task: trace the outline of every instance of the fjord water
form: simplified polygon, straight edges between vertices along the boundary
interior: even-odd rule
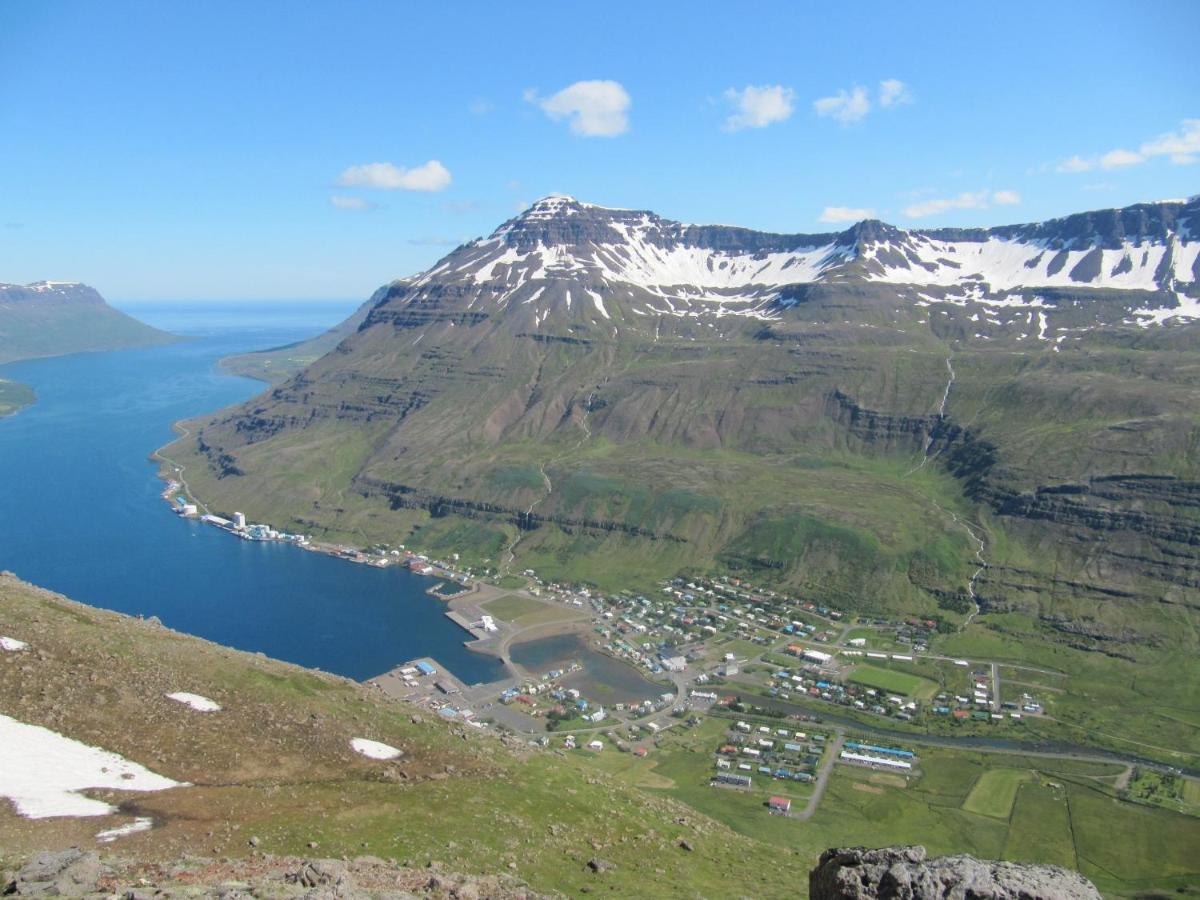
[[[375,569],[282,544],[242,541],[215,528],[177,518],[159,496],[163,487],[148,454],[172,439],[171,422],[245,400],[264,389],[263,383],[220,373],[215,363],[224,355],[299,341],[333,325],[353,309],[353,305],[160,306],[128,308],[141,319],[191,339],[162,347],[26,361],[0,367],[0,375],[32,385],[38,402],[0,423],[0,569],[88,604],[135,615],[157,616],[166,626],[234,647],[359,679],[377,675],[412,657],[433,656],[469,684],[502,677],[500,663],[463,647],[469,635],[444,616],[444,604],[423,592],[434,582],[398,568]]]

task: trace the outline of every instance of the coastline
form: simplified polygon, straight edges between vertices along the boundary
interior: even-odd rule
[[[160,496],[180,518],[198,519],[240,539],[280,542],[354,563],[381,568],[401,566],[413,573],[435,579],[423,592],[444,604],[444,615],[467,634],[461,644],[467,650],[500,662],[504,677],[488,682],[469,684],[458,678],[452,670],[430,655],[404,661],[379,674],[360,681],[394,697],[411,701],[444,715],[454,716],[463,713],[470,723],[474,708],[486,711],[507,726],[525,734],[539,733],[544,723],[498,701],[501,694],[541,680],[512,659],[511,648],[516,645],[571,634],[580,636],[589,650],[626,667],[649,683],[656,683],[646,673],[607,650],[590,634],[596,622],[588,609],[572,607],[524,588],[504,588],[457,571],[452,563],[436,560],[409,548],[374,554],[341,544],[314,540],[310,536],[279,533],[267,525],[244,522],[236,523],[215,514],[187,483],[185,468],[165,453],[168,443],[149,454],[158,466],[156,476],[165,483]],[[554,612],[555,618],[534,617],[537,621],[502,620],[489,613],[488,604],[516,594]],[[184,419],[172,424],[172,429],[181,439],[192,434]],[[433,670],[429,678],[413,675],[420,663]],[[677,692],[679,686],[662,682],[663,691]]]
[[[37,402],[37,395],[33,388],[21,382],[0,378],[0,419],[15,415]]]
[[[489,646],[496,637],[462,614],[463,607],[469,606],[475,611],[484,602],[512,592],[480,581],[456,570],[449,564],[408,549],[390,551],[389,555],[369,554],[347,545],[315,540],[308,536],[282,533],[263,525],[248,524],[242,528],[212,513],[211,509],[191,488],[186,481],[185,467],[164,454],[167,444],[154,450],[149,457],[158,464],[156,476],[165,483],[160,496],[180,518],[197,519],[240,539],[291,544],[300,549],[333,557],[348,562],[380,568],[398,566],[408,569],[412,574],[432,578],[433,582],[423,592],[446,605],[444,615],[467,633],[468,638],[462,642],[467,650],[499,659],[510,678],[518,675],[505,657]],[[181,437],[188,437],[191,432],[182,419],[170,426]],[[452,594],[442,593],[449,584],[461,588]]]

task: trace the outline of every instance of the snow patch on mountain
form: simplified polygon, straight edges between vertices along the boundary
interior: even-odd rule
[[[201,695],[188,692],[174,692],[165,695],[167,698],[186,705],[195,710],[201,712],[213,712],[221,710],[221,706],[214,701]]]
[[[528,307],[535,331],[552,321],[556,310],[595,324],[613,320],[614,303],[637,315],[720,318],[728,315],[776,321],[798,301],[788,287],[818,283],[868,282],[927,288],[907,295],[917,307],[976,304],[1015,311],[1051,310],[1055,306],[1034,292],[1046,288],[1082,288],[1159,293],[1197,282],[1200,272],[1200,241],[1191,239],[1189,225],[1198,212],[1190,207],[1147,212],[1144,207],[1088,213],[1044,223],[988,229],[908,231],[875,221],[864,221],[841,233],[815,235],[762,233],[730,226],[688,225],[664,219],[650,212],[599,207],[562,195],[550,195],[492,233],[460,248],[406,285],[424,291],[434,284],[453,284],[462,291],[468,311]],[[1138,321],[1157,323],[1187,315],[1147,306],[1138,312]],[[1041,327],[1043,340],[1052,329],[1052,322]]]
[[[1133,315],[1138,324],[1144,327],[1148,327],[1152,325],[1162,325],[1173,320],[1183,321],[1200,319],[1200,299],[1188,297],[1177,292],[1175,296],[1177,305],[1173,307],[1144,308],[1133,311]]]
[[[179,782],[161,776],[116,754],[84,744],[42,727],[24,723],[0,714],[0,797],[10,798],[19,814],[31,818],[108,815],[115,810],[110,804],[84,796],[80,791],[91,788],[125,791],[156,791],[181,786]]]
[[[379,760],[388,760],[397,758],[402,755],[402,751],[394,747],[381,742],[363,738],[355,738],[351,740],[351,745],[354,751],[369,758]]]

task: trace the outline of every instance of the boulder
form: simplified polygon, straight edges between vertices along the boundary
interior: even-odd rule
[[[305,862],[299,869],[287,876],[287,880],[308,888],[313,888],[330,886],[347,887],[352,886],[353,882],[344,863],[340,861],[331,859],[317,859]]]
[[[77,897],[97,890],[101,872],[100,860],[96,853],[78,848],[71,848],[62,851],[41,853],[35,856],[18,873],[6,892],[19,896],[48,896]]]
[[[1100,894],[1092,883],[1076,872],[1056,866],[980,860],[964,855],[928,859],[925,848],[919,845],[878,849],[854,848],[825,850],[809,877],[810,900],[994,900],[1100,900]]]

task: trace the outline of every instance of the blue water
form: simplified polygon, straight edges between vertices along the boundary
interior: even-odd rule
[[[0,420],[0,568],[89,604],[134,615],[157,616],[169,627],[230,646],[363,680],[415,657],[432,656],[469,684],[503,677],[501,663],[463,647],[469,635],[444,616],[445,605],[423,593],[434,581],[394,568],[376,570],[282,544],[241,541],[212,527],[177,518],[160,497],[162,486],[147,455],[172,439],[171,422],[247,399],[263,389],[262,383],[221,374],[214,365],[221,356],[300,340],[330,327],[352,310],[354,304],[221,306],[125,307],[144,320],[193,338],[167,347],[32,360],[0,366],[0,375],[32,385],[39,400],[15,416]]]

